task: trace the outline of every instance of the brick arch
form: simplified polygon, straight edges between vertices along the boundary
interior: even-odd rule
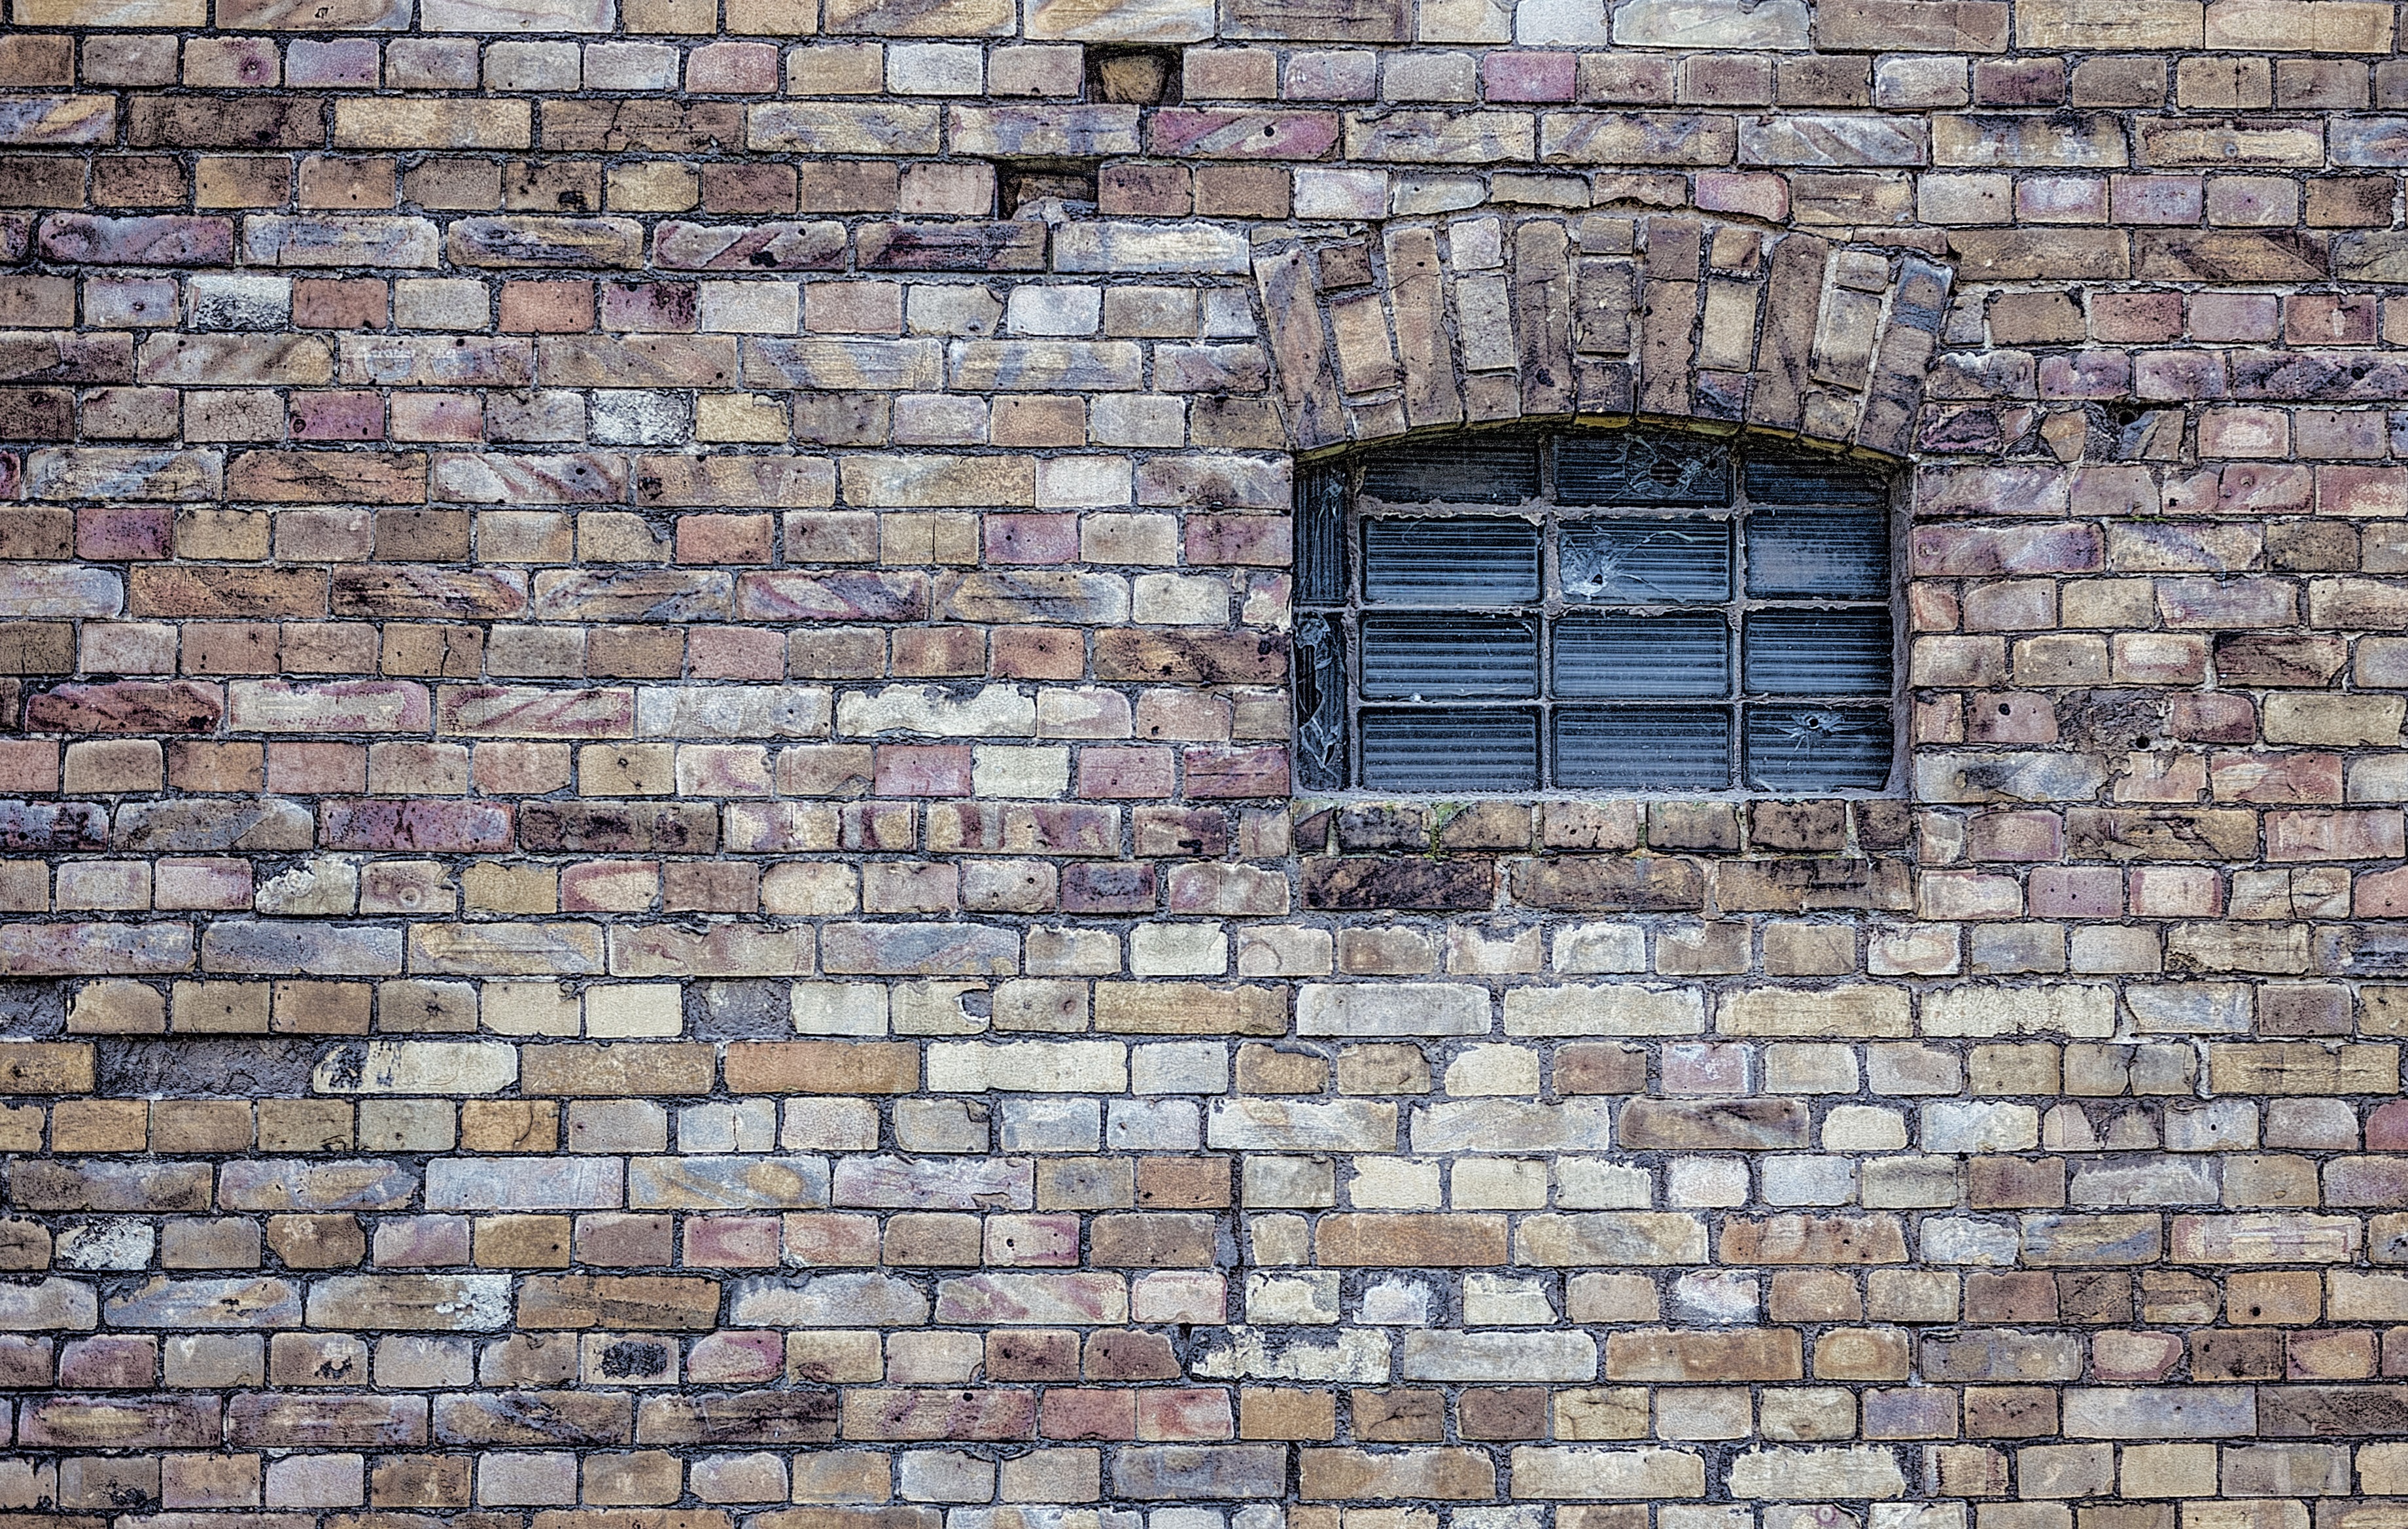
[[[1636,416],[1743,426],[1898,457],[1906,452],[1954,274],[1946,266],[1913,252],[1674,212],[1625,216],[1484,210],[1438,218],[1394,220],[1367,232],[1266,250],[1254,264],[1273,358],[1274,387],[1291,446],[1300,451],[1383,439],[1412,430],[1572,416]]]

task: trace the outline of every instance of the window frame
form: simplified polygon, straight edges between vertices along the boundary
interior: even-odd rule
[[[1538,426],[1517,420],[1493,428],[1390,440],[1300,461],[1296,483],[1295,642],[1291,690],[1297,792],[1309,796],[1387,800],[1792,800],[1800,798],[1897,799],[1903,794],[1912,739],[1906,565],[1911,477],[1903,462],[1865,453],[1821,450],[1793,438],[1749,431],[1715,431],[1630,422],[1570,421]],[[1505,707],[1537,718],[1537,785],[1434,789],[1363,785],[1363,713],[1399,705],[1364,693],[1362,617],[1408,611],[1426,614],[1525,616],[1536,626],[1537,696],[1465,696],[1425,703],[1433,711]],[[1881,519],[1887,544],[1882,597],[1754,596],[1746,588],[1745,518],[1758,507],[1745,494],[1743,454],[1752,450],[1794,457],[1823,457],[1874,474],[1883,483]],[[1364,526],[1376,519],[1488,518],[1517,520],[1539,526],[1541,570],[1538,599],[1500,606],[1377,604],[1365,597]],[[1555,694],[1553,654],[1564,618],[1586,612],[1630,614],[1643,608],[1649,614],[1710,611],[1727,626],[1727,685],[1713,698],[1593,698]],[[1729,527],[1729,595],[1720,600],[1658,603],[1570,599],[1562,592],[1562,526],[1579,520],[1676,520],[1701,516]],[[1559,784],[1555,719],[1560,707],[1712,706],[1730,718],[1727,746],[1731,784],[1717,787]],[[1887,620],[1889,679],[1887,691],[1828,699],[1750,692],[1745,686],[1743,624],[1750,613],[1818,609],[1879,610]],[[1679,444],[1684,438],[1729,452],[1730,492],[1720,504],[1564,504],[1558,499],[1557,440],[1619,435]],[[1758,787],[1748,777],[1748,719],[1756,707],[1852,707],[1885,716],[1891,729],[1883,781],[1878,786]],[[1363,466],[1383,448],[1480,439],[1531,438],[1539,458],[1538,492],[1518,503],[1378,501],[1376,512],[1364,503]],[[1314,727],[1333,675],[1327,645],[1315,640],[1316,621],[1336,628],[1340,735],[1334,777]]]

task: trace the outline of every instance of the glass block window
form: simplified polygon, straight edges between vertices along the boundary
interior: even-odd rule
[[[1894,769],[1894,625],[1889,483],[1858,464],[1750,441],[1636,429],[1481,434],[1396,444],[1303,469],[1297,497],[1297,756],[1303,788],[1419,792],[1828,793],[1884,789]]]

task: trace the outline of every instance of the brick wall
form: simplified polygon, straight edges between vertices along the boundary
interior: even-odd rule
[[[2399,1529],[2408,1522],[2408,28],[2356,0],[14,0],[0,55],[0,1512],[86,1529]],[[1890,796],[1798,801],[1295,800],[1286,757],[1292,454],[1431,428],[1574,416],[1767,431],[1895,463],[1908,486],[1906,783]]]

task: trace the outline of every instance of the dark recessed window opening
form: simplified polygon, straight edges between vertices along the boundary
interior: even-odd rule
[[[1888,482],[1864,466],[1770,444],[1641,429],[1481,434],[1397,444],[1303,469],[1297,495],[1297,766],[1305,789],[1449,793],[1563,791],[1821,793],[1884,789],[1893,773],[1896,633]]]

